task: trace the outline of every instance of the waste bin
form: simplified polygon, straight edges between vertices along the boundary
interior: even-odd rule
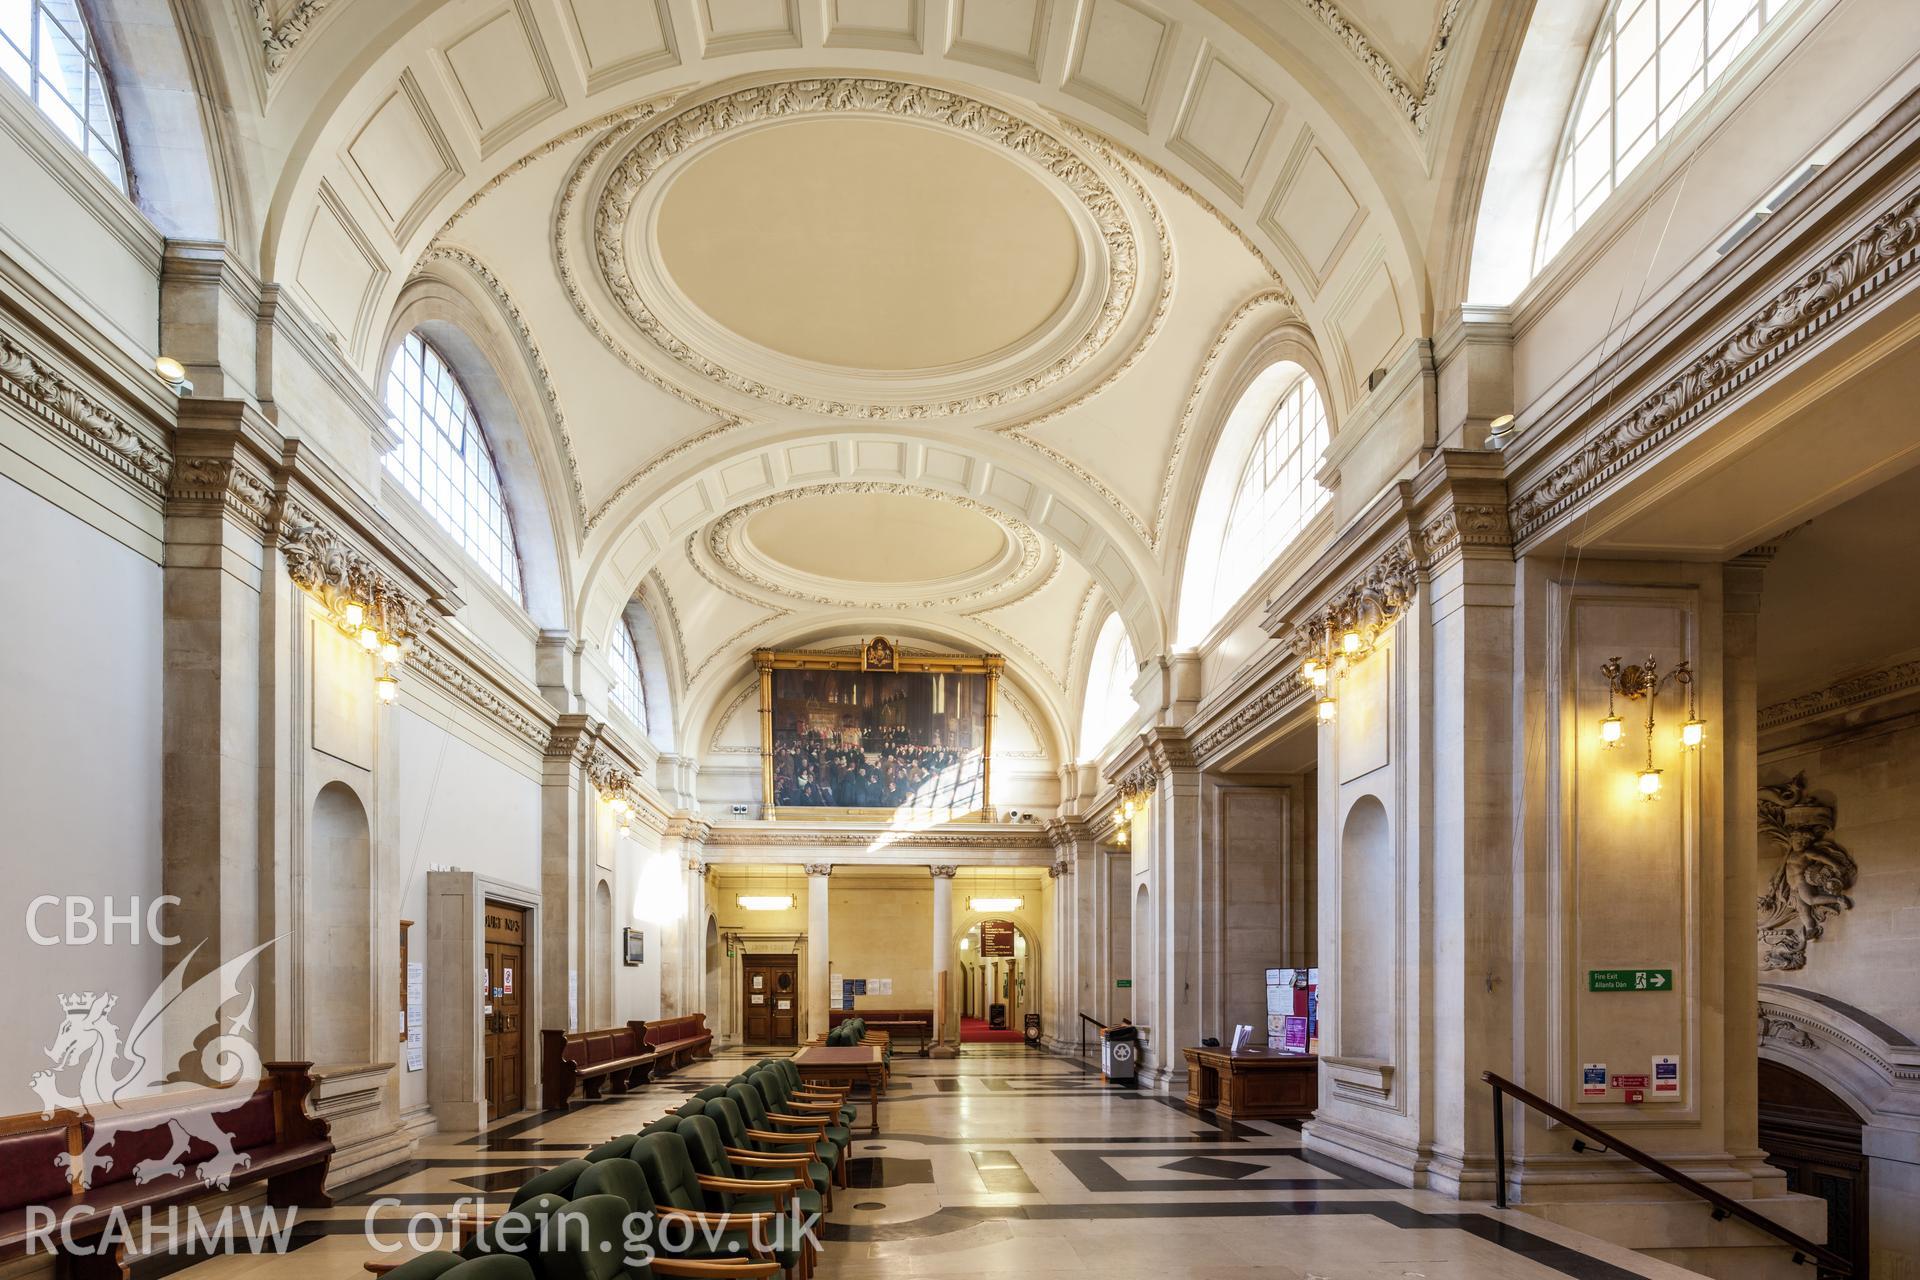
[[[1130,1025],[1102,1028],[1101,1037],[1103,1077],[1110,1083],[1133,1084],[1136,1077],[1138,1053],[1138,1028]]]
[[[1005,1003],[997,1002],[989,1004],[989,1024],[991,1030],[1005,1030],[1007,1025],[1007,1007]]]

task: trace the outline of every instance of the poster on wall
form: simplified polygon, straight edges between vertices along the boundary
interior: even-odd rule
[[[849,657],[826,653],[758,651],[754,657],[762,675],[764,801],[773,817],[797,809],[817,818],[822,810],[837,810],[854,817],[890,817],[903,810],[949,817],[984,812],[989,806],[989,773],[998,676],[1005,662],[998,655],[902,654],[888,639],[875,636]]]
[[[408,996],[406,1017],[405,1064],[409,1072],[420,1072],[424,1066],[424,1026],[425,998],[424,962],[410,961],[407,966],[407,990]]]

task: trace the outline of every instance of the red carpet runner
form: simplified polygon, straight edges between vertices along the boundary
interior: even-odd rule
[[[962,1043],[1022,1043],[1024,1038],[1022,1032],[1016,1029],[992,1030],[985,1019],[963,1017],[961,1021],[961,1034],[960,1038]]]

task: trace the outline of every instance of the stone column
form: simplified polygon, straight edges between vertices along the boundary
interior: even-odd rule
[[[808,864],[805,869],[808,880],[808,934],[806,992],[807,1000],[807,1033],[809,1037],[824,1035],[828,1031],[831,994],[829,990],[830,958],[829,922],[830,918],[829,892],[831,864]]]
[[[1042,1042],[1055,1050],[1061,1049],[1076,1017],[1074,1006],[1077,989],[1077,956],[1075,882],[1072,876],[1074,863],[1070,853],[1057,858],[1049,868],[1052,885],[1052,908],[1045,957],[1047,977],[1042,1015]]]
[[[1145,1077],[1157,1087],[1170,1088],[1184,1084],[1185,1063],[1181,1047],[1200,1043],[1199,1015],[1219,981],[1217,966],[1208,964],[1200,946],[1200,915],[1205,896],[1202,873],[1200,774],[1184,733],[1159,726],[1147,731],[1147,744],[1155,783],[1147,814],[1152,840],[1149,879],[1150,926],[1135,933],[1155,949],[1144,970],[1139,956],[1134,957],[1135,968],[1151,975],[1147,1044],[1141,1056]]]
[[[717,1014],[710,1004],[714,994],[707,989],[706,930],[707,919],[706,884],[709,865],[697,856],[687,856],[684,861],[685,869],[686,908],[682,929],[683,937],[687,939],[685,972],[688,996],[684,1006],[688,1012],[700,1012],[706,1015],[708,1029],[718,1037]]]
[[[952,1005],[951,978],[952,886],[958,867],[953,865],[935,865],[930,868],[933,879],[932,948],[932,971],[934,998],[935,1042],[930,1052],[933,1057],[946,1058],[958,1056],[958,1046],[947,1039]]]

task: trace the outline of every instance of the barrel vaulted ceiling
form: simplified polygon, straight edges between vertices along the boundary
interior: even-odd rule
[[[1473,81],[1476,6],[1453,0],[225,0],[256,20],[225,59],[266,112],[257,147],[261,272],[294,288],[346,356],[376,382],[415,292],[427,287],[460,296],[516,356],[543,420],[528,425],[563,562],[570,621],[593,642],[636,594],[657,615],[692,724],[732,693],[751,648],[833,628],[935,628],[950,642],[1005,652],[1018,687],[1065,751],[1093,634],[1109,609],[1121,612],[1142,655],[1161,650],[1189,495],[1203,466],[1210,379],[1260,334],[1294,324],[1318,354],[1336,421],[1363,396],[1369,375],[1427,332],[1450,243],[1428,243],[1451,201],[1449,152],[1473,146],[1487,90]]]

